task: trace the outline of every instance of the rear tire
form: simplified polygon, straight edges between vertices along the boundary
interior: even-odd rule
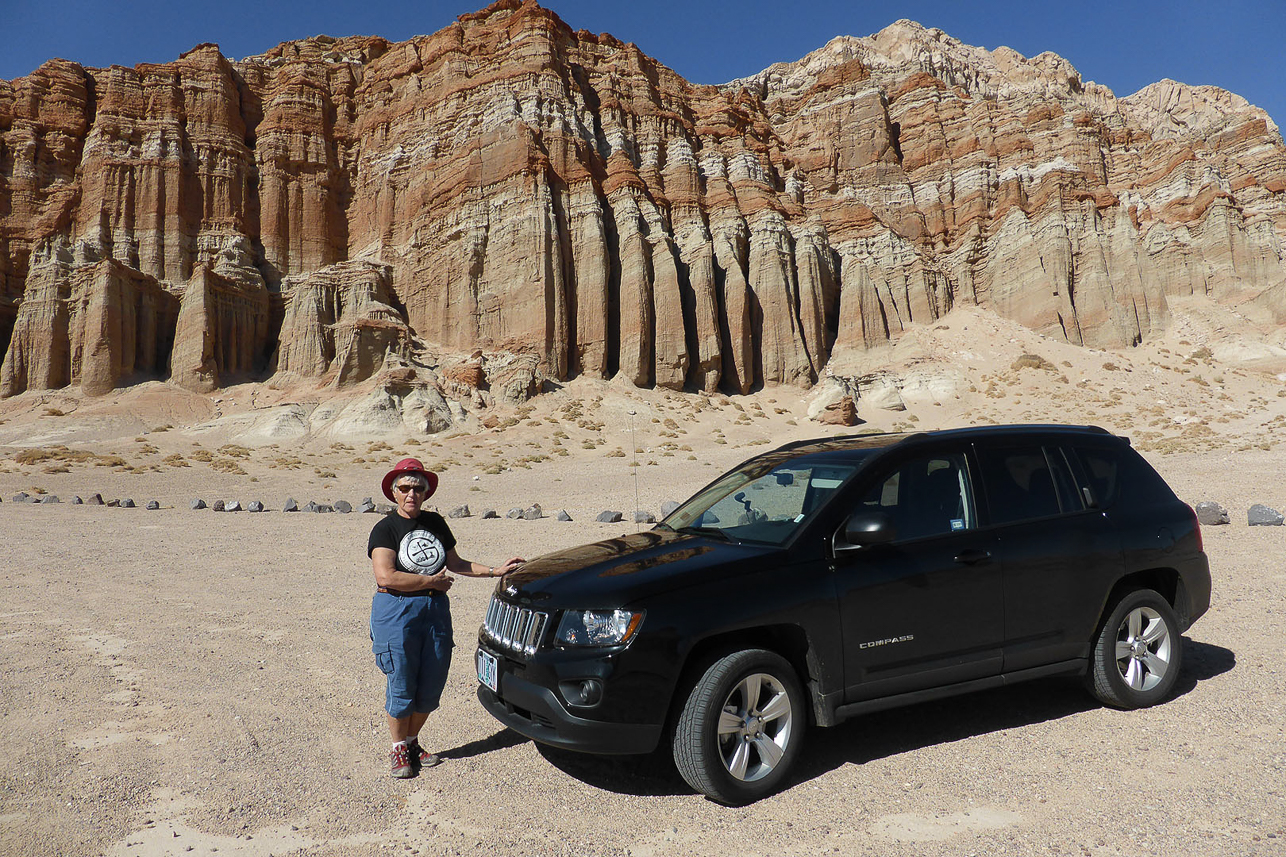
[[[752,649],[727,655],[710,666],[692,688],[677,721],[673,741],[673,755],[678,772],[690,786],[716,801],[731,805],[750,803],[776,791],[799,754],[807,723],[805,699],[794,670],[784,658],[768,650]]]
[[[1178,676],[1182,660],[1182,640],[1176,615],[1168,602],[1154,590],[1140,589],[1126,594],[1108,616],[1095,642],[1087,679],[1087,687],[1103,704],[1122,709],[1136,709],[1154,705],[1164,700],[1172,690]]]

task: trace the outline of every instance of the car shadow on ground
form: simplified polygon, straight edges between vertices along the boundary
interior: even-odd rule
[[[596,756],[537,744],[538,752],[552,765],[567,775],[587,784],[613,793],[637,796],[663,796],[693,794],[693,790],[680,777],[674,765],[668,745],[661,747],[651,754],[637,755]]]
[[[1079,679],[1050,678],[860,716],[831,729],[812,729],[786,788],[808,781],[847,764],[860,764],[994,732],[1055,720],[1097,708],[1099,704],[1086,692]],[[595,756],[536,744],[537,750],[550,764],[579,781],[615,793],[641,796],[661,796],[693,793],[675,769],[667,746],[644,756]],[[1183,665],[1171,699],[1189,694],[1202,682],[1234,669],[1237,658],[1231,650],[1185,638]]]
[[[791,785],[810,780],[845,764],[861,764],[932,746],[1058,719],[1098,708],[1100,704],[1086,691],[1080,678],[1061,677],[1037,680],[961,696],[863,715],[830,730],[825,742],[819,738],[822,730],[813,730],[801,756]],[[1199,684],[1234,668],[1236,655],[1228,649],[1185,638],[1183,664],[1169,701],[1192,692]]]

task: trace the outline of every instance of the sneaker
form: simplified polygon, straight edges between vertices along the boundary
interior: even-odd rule
[[[414,777],[416,772],[411,760],[412,756],[406,743],[399,743],[394,746],[390,753],[391,776],[402,779]]]
[[[409,756],[412,764],[417,771],[423,767],[432,767],[438,765],[441,760],[439,756],[423,749],[418,743],[418,741],[412,741],[407,744]]]

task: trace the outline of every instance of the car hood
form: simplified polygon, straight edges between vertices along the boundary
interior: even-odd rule
[[[604,608],[624,606],[654,593],[698,584],[728,572],[729,567],[744,568],[743,563],[766,556],[780,549],[762,545],[739,545],[705,537],[654,529],[563,550],[538,557],[506,576],[500,588],[510,600],[530,603],[538,609],[567,607]]]

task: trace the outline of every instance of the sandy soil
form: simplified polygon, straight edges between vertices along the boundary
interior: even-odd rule
[[[1060,345],[977,313],[959,312],[881,354],[851,358],[855,369],[889,368],[923,382],[905,387],[906,411],[859,408],[864,425],[842,430],[808,420],[809,393],[785,387],[737,397],[668,394],[580,380],[504,414],[507,425],[428,438],[273,437],[262,417],[282,401],[324,402],[328,393],[242,385],[209,398],[151,383],[94,401],[65,390],[0,401],[0,527],[5,559],[0,598],[0,853],[18,855],[358,855],[391,854],[616,855],[815,854],[1286,855],[1286,571],[1286,528],[1246,526],[1246,510],[1253,502],[1286,509],[1286,395],[1276,345],[1235,335],[1236,319],[1179,314],[1170,338],[1113,354]],[[441,470],[440,511],[468,504],[474,516],[452,521],[463,556],[492,564],[514,553],[531,556],[636,528],[593,522],[602,509],[657,511],[666,499],[681,500],[730,465],[787,440],[843,432],[1030,420],[1096,422],[1131,437],[1187,502],[1220,501],[1233,523],[1204,529],[1214,577],[1214,605],[1187,635],[1185,663],[1175,698],[1154,709],[1126,714],[1097,706],[1075,683],[1047,681],[865,717],[811,733],[795,778],[783,793],[745,808],[725,809],[692,793],[662,757],[603,759],[546,750],[502,729],[477,705],[471,655],[490,583],[463,579],[451,590],[457,652],[442,710],[431,718],[424,737],[446,762],[409,782],[388,778],[380,676],[369,653],[366,627],[372,583],[364,546],[374,515],[281,513],[283,502],[379,500],[378,477],[400,456],[416,455]],[[227,514],[189,508],[194,498],[264,502],[269,512]],[[158,500],[159,511],[71,504],[98,492],[105,499]],[[506,511],[537,503],[546,511],[539,522],[505,519]],[[1011,368],[1023,353],[1042,355],[1048,368]],[[59,503],[12,503],[17,493],[60,497]]]

